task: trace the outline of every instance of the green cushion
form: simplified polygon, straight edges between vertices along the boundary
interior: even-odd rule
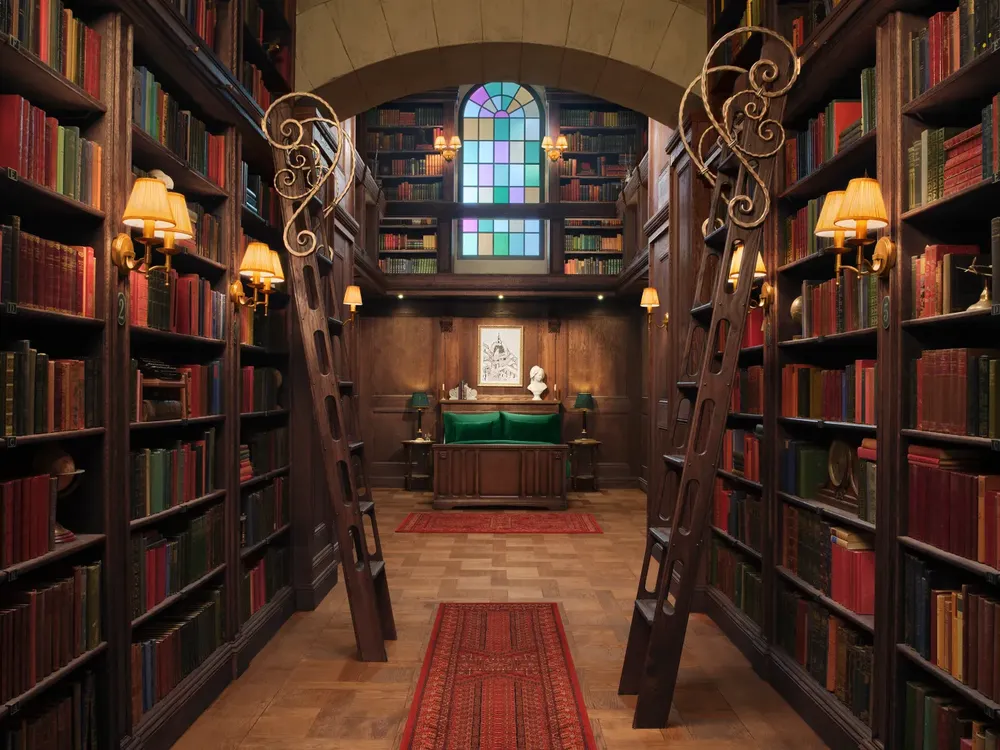
[[[450,443],[460,440],[487,440],[501,437],[500,412],[470,413],[459,414],[461,413],[444,412],[443,417],[445,443]],[[459,425],[463,425],[461,433],[459,433]]]
[[[552,443],[537,441],[529,441],[501,439],[478,440],[473,439],[469,440],[462,440],[451,443],[453,445],[457,444],[468,445],[482,445],[486,444],[497,445],[552,445]]]
[[[518,414],[506,412],[500,412],[502,427],[501,436],[506,439],[518,442],[526,442],[561,443],[561,420],[559,414],[536,415]]]

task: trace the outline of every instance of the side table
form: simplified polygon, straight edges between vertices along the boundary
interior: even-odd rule
[[[578,491],[580,482],[589,483],[591,491],[599,491],[598,466],[598,455],[601,442],[595,439],[587,438],[579,438],[568,442],[570,454],[571,487],[572,491]],[[586,464],[581,466],[585,455],[588,460]]]
[[[413,491],[417,482],[422,484],[421,489],[431,489],[431,461],[432,457],[431,450],[433,443],[429,440],[410,439],[401,441],[404,448],[405,460],[405,482],[404,486],[407,491]]]

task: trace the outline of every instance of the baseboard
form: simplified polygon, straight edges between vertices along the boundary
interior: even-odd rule
[[[269,603],[252,615],[248,622],[243,625],[233,644],[233,660],[236,678],[244,673],[257,653],[270,641],[295,610],[293,592],[289,585],[278,591]]]
[[[327,544],[312,560],[312,579],[309,585],[296,587],[294,593],[295,609],[301,611],[311,611],[316,609],[325,597],[333,588],[338,580],[339,557],[335,546]]]
[[[646,478],[641,476],[637,478],[637,482],[638,488],[648,495],[648,482]]]
[[[754,671],[766,679],[769,649],[757,625],[719,591],[713,587],[705,586],[703,590],[704,596],[705,613],[716,623],[725,635],[741,652],[750,663]]]

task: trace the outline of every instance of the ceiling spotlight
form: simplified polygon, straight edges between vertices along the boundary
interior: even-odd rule
[[[602,294],[598,294],[597,297],[598,301],[603,301],[604,299],[604,295]]]
[[[504,295],[502,294],[498,294],[498,298],[499,300],[503,300],[504,299]]]
[[[400,293],[400,294],[397,295],[397,298],[401,300],[404,299],[404,295]]]

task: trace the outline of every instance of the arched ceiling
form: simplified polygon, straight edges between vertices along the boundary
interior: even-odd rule
[[[510,80],[563,88],[604,98],[672,126],[676,124],[678,102],[685,87],[699,74],[706,51],[704,0],[298,0],[296,30],[296,89],[314,91],[328,100],[340,117],[348,117],[396,98],[438,88],[496,80]]]

